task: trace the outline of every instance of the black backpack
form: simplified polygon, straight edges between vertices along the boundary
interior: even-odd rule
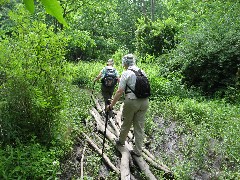
[[[150,96],[151,94],[150,84],[148,78],[142,73],[140,69],[137,71],[136,71],[132,69],[128,69],[134,72],[136,76],[136,79],[135,90],[133,90],[127,85],[128,88],[135,94],[137,98],[146,98]]]
[[[116,72],[115,68],[108,68],[107,66],[105,75],[102,79],[102,82],[104,86],[109,87],[114,87],[116,85],[117,81]]]

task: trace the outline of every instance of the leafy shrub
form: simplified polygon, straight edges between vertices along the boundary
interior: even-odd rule
[[[1,140],[5,142],[14,142],[16,138],[28,141],[33,135],[37,136],[38,140],[48,144],[55,136],[54,127],[60,125],[59,113],[64,106],[66,101],[65,92],[65,87],[68,82],[66,70],[64,65],[65,63],[64,57],[66,40],[61,33],[57,35],[53,33],[53,29],[40,22],[32,20],[28,17],[24,9],[20,5],[17,9],[18,14],[13,12],[9,13],[12,20],[16,25],[11,37],[5,36],[5,38],[1,40],[1,63],[1,70],[5,75],[5,80],[1,87],[1,101],[5,102],[1,113],[4,115],[1,119],[1,136],[2,136]]]
[[[4,149],[0,149],[0,155],[1,159],[0,164],[0,179],[43,179],[56,178],[59,171],[59,163],[56,152],[52,150],[48,150],[44,147],[37,143],[36,144],[33,139],[28,145],[24,145],[19,143],[14,147],[9,145]]]
[[[74,73],[73,74],[73,84],[77,85],[80,87],[93,87],[93,82],[94,78],[98,75],[101,69],[104,65],[100,63],[94,62],[83,62],[79,61],[77,65],[72,64],[72,69]]]
[[[176,22],[172,19],[168,19],[164,21],[159,21],[153,22],[149,21],[147,22],[143,20],[139,20],[138,29],[137,27],[136,36],[136,46],[137,50],[141,55],[145,55],[146,54],[158,56],[162,54],[166,53],[175,47],[176,43],[175,34],[176,36],[177,31],[177,27]]]
[[[92,88],[90,89],[97,88],[98,91],[99,90],[100,84],[100,80],[94,84],[93,83],[94,78],[97,76],[104,66],[106,66],[106,61],[104,62],[81,62],[81,61],[74,67],[73,65],[72,70],[74,72],[73,76],[73,80],[72,80],[74,84],[80,86],[78,87]],[[118,65],[114,67],[118,70],[119,74],[121,72],[117,69],[120,69]],[[118,64],[119,64],[119,62],[115,62]]]
[[[220,7],[216,1],[214,4],[205,9],[208,12],[212,14],[204,14],[198,21],[198,26],[194,29],[190,29],[185,33],[181,35],[182,41],[177,48],[169,58],[166,67],[170,67],[170,71],[179,71],[183,76],[183,82],[187,84],[190,87],[194,86],[201,89],[206,94],[211,95],[220,90],[224,92],[229,86],[234,87],[235,83],[237,69],[240,64],[239,41],[240,34],[238,30],[240,26],[239,21],[239,16],[236,15],[239,7],[239,3],[229,2],[221,5]],[[223,97],[225,93],[217,93]],[[213,7],[217,7],[217,11],[212,9]]]
[[[88,32],[77,30],[68,30],[67,32],[68,36],[68,40],[69,44],[67,48],[67,52],[66,57],[69,61],[73,61],[77,62],[80,60],[89,60],[92,58],[91,55],[92,51],[91,49],[95,46],[96,46],[95,42],[91,38]]]
[[[194,46],[188,50],[193,53],[188,57],[185,58],[189,60],[183,67],[184,82],[186,82],[189,86],[193,85],[201,88],[204,92],[211,93],[215,92],[221,88],[226,88],[227,86],[234,85],[235,81],[234,80],[236,76],[237,69],[240,63],[239,43],[240,39],[239,40],[240,34],[238,33],[230,33],[226,34],[224,38],[219,35],[217,35],[221,40],[221,42],[217,42],[214,40],[208,40],[212,38],[208,36],[200,36],[197,33],[197,37],[195,36],[193,41],[198,42],[197,44],[193,45]]]
[[[169,73],[166,77],[164,74],[164,69],[163,67],[153,63],[146,63],[144,62],[155,61],[155,59],[153,59],[153,61],[151,56],[149,56],[151,60],[146,59],[142,60],[140,59],[137,65],[145,71],[149,79],[151,87],[151,91],[152,95],[150,98],[153,100],[157,100],[160,101],[165,100],[171,97],[178,96],[182,98],[187,97],[198,96],[200,95],[196,92],[191,91],[193,90],[189,90],[182,84],[181,79],[181,75],[178,73]]]

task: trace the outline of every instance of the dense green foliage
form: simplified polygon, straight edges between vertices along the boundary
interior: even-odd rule
[[[120,73],[124,70],[121,66],[121,57],[127,53],[134,53],[138,56],[137,65],[145,70],[151,82],[152,92],[149,111],[147,115],[146,134],[150,137],[154,134],[157,141],[152,145],[153,151],[160,152],[177,179],[191,179],[200,171],[208,172],[209,178],[218,179],[240,179],[239,155],[240,109],[239,105],[240,99],[240,38],[240,21],[239,16],[240,2],[231,0],[221,1],[184,0],[180,1],[168,0],[143,1],[113,0],[95,0],[91,1],[81,0],[40,1],[26,0],[22,2],[3,0],[0,4],[0,157],[0,179],[45,179],[58,178],[61,171],[60,163],[63,157],[69,152],[76,136],[83,131],[92,131],[83,126],[91,118],[87,110],[93,105],[89,95],[93,89],[97,92],[101,89],[98,83],[93,87],[92,81],[104,65],[108,58],[113,58],[117,69]],[[173,122],[177,124],[177,134],[185,139],[178,144],[179,151],[175,158],[170,157],[159,147],[159,143],[165,141],[162,136],[164,131],[155,120],[159,117],[164,118],[168,122]],[[99,168],[99,157],[88,155],[88,161],[86,165],[90,170],[86,173],[86,177],[94,179],[97,175]],[[110,173],[109,178],[115,178],[116,174]],[[155,171],[157,175],[162,176],[161,172]],[[108,153],[114,153],[113,148]],[[217,160],[219,168],[215,166]]]
[[[0,173],[1,171],[0,178],[3,179],[35,179],[42,178],[46,179],[51,178],[56,178],[59,171],[59,162],[56,156],[57,152],[54,150],[48,150],[39,144],[34,142],[32,139],[32,142],[26,145],[18,142],[17,147],[7,146],[3,149],[0,150],[0,155],[1,159],[0,166]]]
[[[21,139],[30,139],[32,135],[36,136],[42,141],[51,140],[54,135],[53,128],[60,124],[56,120],[63,105],[64,97],[63,90],[61,85],[65,79],[64,58],[64,45],[66,41],[66,38],[59,34],[55,34],[43,24],[32,21],[30,27],[30,19],[20,15],[21,11],[21,6],[18,14],[11,12],[11,17],[15,24],[11,38],[7,36],[2,39],[1,48],[2,52],[1,57],[1,70],[4,74],[5,82],[2,87],[3,91],[2,92],[4,103],[2,126],[4,130],[4,141],[10,142],[17,137]]]
[[[193,173],[192,170],[203,172],[211,174],[211,177],[227,179],[237,179],[240,177],[239,170],[239,160],[238,156],[240,147],[239,146],[237,134],[239,133],[239,118],[240,106],[233,106],[223,101],[214,101],[190,99],[189,98],[181,99],[175,97],[170,100],[159,102],[158,101],[152,102],[150,115],[152,119],[160,114],[167,119],[171,119],[175,122],[179,122],[177,130],[180,136],[178,138],[183,140],[179,142],[179,150],[183,154],[177,154],[174,160],[166,156],[165,159],[170,164],[175,164],[175,175],[180,179],[185,178],[189,179],[189,174]],[[150,132],[156,131],[156,134],[162,135],[164,130],[165,129],[158,129],[156,125],[151,125]],[[166,141],[160,137],[155,137],[160,142]],[[157,143],[152,149],[157,149]],[[223,171],[219,172],[219,168],[224,169]],[[153,123],[150,119],[148,123]],[[161,153],[164,154],[163,149]]]
[[[163,54],[168,52],[175,47],[176,41],[177,41],[175,36],[177,35],[177,26],[175,21],[171,19],[167,19],[162,22],[163,21],[158,21],[154,22],[150,21],[146,23],[145,20],[139,20],[139,23],[138,28],[136,32],[136,45],[137,51],[141,53],[143,56],[147,54],[152,55],[159,56]]]
[[[220,93],[224,98],[224,93],[229,87],[236,88],[236,84],[237,78],[236,74],[240,64],[239,44],[240,40],[239,30],[240,26],[239,16],[235,16],[237,13],[240,7],[239,3],[226,2],[226,4],[217,4],[215,1],[202,7],[202,13],[197,20],[197,24],[193,26],[196,30],[188,29],[187,32],[181,35],[182,40],[181,43],[172,55],[171,60],[167,62],[167,67],[170,67],[171,71],[181,71],[183,76],[183,81],[189,86],[193,86],[198,87],[206,94],[212,95],[216,92],[223,91]],[[235,102],[239,102],[239,93],[236,93],[237,89],[231,94],[236,97]],[[195,7],[200,9],[200,6]]]

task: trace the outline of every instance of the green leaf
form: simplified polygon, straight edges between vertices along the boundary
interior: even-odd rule
[[[25,6],[30,13],[34,13],[34,0],[23,0],[23,1],[25,5]]]
[[[43,4],[46,10],[46,12],[53,16],[61,23],[66,26],[67,26],[67,24],[63,17],[63,12],[62,8],[57,0],[41,0],[41,1]]]

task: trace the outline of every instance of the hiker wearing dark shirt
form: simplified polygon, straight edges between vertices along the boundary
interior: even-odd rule
[[[117,82],[119,82],[119,78],[118,71],[113,67],[114,63],[113,59],[109,59],[107,62],[107,66],[104,67],[100,72],[98,76],[94,79],[94,83],[100,79],[101,79],[102,84],[101,87],[101,92],[105,103],[105,107],[107,106],[108,100],[112,98],[113,93]]]

